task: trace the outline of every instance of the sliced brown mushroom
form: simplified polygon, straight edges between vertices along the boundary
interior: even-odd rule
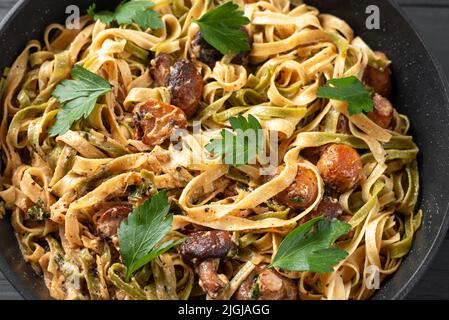
[[[384,97],[390,98],[392,89],[391,70],[390,66],[386,67],[384,70],[380,70],[371,66],[367,66],[364,72],[363,79],[365,84],[373,88],[375,92]],[[376,55],[383,59],[388,60],[388,57],[382,52],[375,52]]]
[[[220,259],[208,259],[198,264],[197,271],[199,278],[199,284],[211,299],[216,299],[225,288],[227,288],[229,281],[225,275],[218,273],[218,268],[220,263]]]
[[[227,286],[229,282],[225,275],[219,274],[218,270],[221,259],[233,256],[236,252],[237,246],[232,240],[231,232],[215,230],[213,231],[202,231],[191,233],[183,243],[178,247],[178,251],[185,262],[197,265],[196,270],[199,277],[199,284],[209,297],[213,299],[217,298],[220,294]]]
[[[311,217],[313,218],[321,216],[331,219],[339,218],[343,213],[343,209],[337,199],[327,196],[325,196],[315,209],[311,212]]]
[[[157,86],[167,86],[169,76],[171,71],[171,67],[175,64],[174,58],[167,54],[163,53],[155,58],[152,62],[152,65],[150,69],[150,73]]]
[[[190,118],[196,111],[202,96],[202,92],[204,84],[202,76],[197,70],[194,64],[188,61],[181,61],[175,63],[167,80],[167,84],[170,90],[172,99],[171,103],[183,110],[187,117]]]
[[[289,187],[278,194],[275,198],[276,201],[291,208],[301,210],[299,209],[304,209],[312,205],[316,199],[318,195],[318,182],[314,172],[312,170],[302,167],[298,167],[297,174],[293,183]],[[280,171],[281,167],[277,170]]]
[[[381,127],[386,129],[390,127],[392,121],[394,116],[394,108],[389,100],[376,93],[373,98],[374,106],[374,111],[369,113],[368,112],[368,117],[374,122]]]
[[[362,177],[362,167],[363,169],[361,158],[355,149],[345,144],[332,144],[327,146],[322,150],[320,158],[317,165],[319,171],[326,185],[330,188],[342,193],[349,191],[357,185]]]
[[[154,147],[161,144],[175,134],[177,129],[183,129],[187,128],[187,120],[183,111],[175,106],[158,101],[148,101],[135,105],[133,112],[133,118],[135,129],[135,139],[141,139],[144,144]]]
[[[240,286],[234,295],[235,300],[297,300],[298,290],[293,281],[284,277],[274,270],[261,267],[257,267]]]
[[[212,231],[202,231],[191,233],[183,243],[179,246],[178,250],[183,260],[189,263],[196,263],[213,258],[224,258],[233,256],[237,249],[237,245],[232,240],[231,232],[214,230]]]
[[[111,238],[117,235],[117,231],[120,224],[123,220],[127,218],[129,214],[132,210],[132,207],[127,205],[118,205],[120,206],[115,206],[108,209],[100,215],[96,222],[96,230],[97,234],[103,238]]]

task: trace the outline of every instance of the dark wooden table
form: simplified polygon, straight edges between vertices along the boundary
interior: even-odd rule
[[[423,37],[441,63],[448,77],[449,77],[449,0],[397,0],[406,12],[412,19]],[[426,274],[408,297],[410,299],[449,299],[449,236],[448,234],[435,260]],[[21,297],[9,283],[0,272],[0,299],[21,299]],[[16,0],[0,0],[0,19],[2,19],[8,11],[16,2]]]

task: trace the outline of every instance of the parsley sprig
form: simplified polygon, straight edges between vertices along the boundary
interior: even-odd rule
[[[153,196],[150,200],[146,200],[143,204],[132,211],[126,220],[121,223],[118,230],[118,234],[120,250],[123,261],[127,268],[125,278],[127,282],[131,275],[145,265],[160,255],[177,245],[181,243],[184,239],[176,241],[170,240],[159,245],[159,243],[171,229],[173,215],[169,213],[170,206],[166,192],[162,191]]]
[[[295,229],[284,238],[270,267],[276,267],[290,271],[309,271],[319,273],[332,272],[335,265],[346,257],[348,253],[341,249],[333,246],[334,242],[340,237],[347,234],[351,229],[351,225],[347,223],[336,220],[323,219],[322,216],[309,221]]]
[[[326,85],[318,89],[317,97],[321,98],[325,98],[343,101],[348,101],[348,111],[351,116],[359,114],[363,112],[372,112],[374,107],[373,101],[370,92],[357,77],[351,76],[352,77],[333,79],[328,81]]]
[[[52,94],[60,102],[61,106],[56,118],[56,121],[50,129],[48,133],[52,136],[62,135],[67,132],[75,121],[88,117],[93,110],[96,104],[98,98],[102,96],[111,90],[111,85],[101,77],[76,64],[71,71],[72,80],[64,80],[56,87]]]
[[[249,114],[247,120],[241,115],[237,117],[231,117],[229,120],[234,131],[223,129],[221,132],[221,139],[212,139],[208,145],[206,145],[206,150],[216,156],[224,156],[224,163],[236,166],[247,164],[254,160],[261,149],[265,140],[261,125],[255,117]]]
[[[156,5],[149,1],[132,1],[124,0],[116,7],[115,11],[105,11],[95,12],[96,6],[95,2],[92,6],[90,6],[87,12],[91,16],[96,20],[99,20],[106,24],[110,24],[115,21],[120,25],[129,25],[133,23],[137,24],[143,29],[150,29],[155,30],[163,27],[164,25],[159,14],[151,9]]]
[[[242,27],[251,22],[248,18],[244,16],[244,12],[240,10],[238,5],[231,2],[228,2],[202,15],[200,19],[194,21],[200,28],[202,35],[206,42],[224,54],[238,53],[250,50],[250,46],[248,42],[248,35],[243,31]]]

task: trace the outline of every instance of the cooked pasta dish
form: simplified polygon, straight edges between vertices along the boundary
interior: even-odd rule
[[[422,212],[415,209],[419,192],[418,149],[409,133],[409,120],[392,106],[392,63],[384,52],[372,50],[341,18],[323,13],[301,1],[146,0],[123,2],[107,11],[93,4],[75,25],[49,24],[41,40],[31,40],[1,78],[1,145],[2,165],[0,215],[10,220],[25,260],[42,276],[52,298],[58,299],[96,299],[329,300],[369,299],[384,280],[396,272],[412,246],[414,234],[421,224]]]

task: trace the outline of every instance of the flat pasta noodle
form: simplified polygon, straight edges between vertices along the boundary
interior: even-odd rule
[[[143,30],[136,24],[116,27],[82,16],[79,30],[67,29],[61,24],[51,24],[44,30],[43,41],[31,40],[4,75],[1,85],[2,120],[0,130],[3,165],[0,193],[0,217],[8,211],[24,258],[42,275],[51,296],[56,299],[175,299],[208,298],[198,282],[194,266],[185,262],[176,248],[172,248],[138,270],[129,281],[125,280],[126,268],[120,256],[120,247],[117,236],[103,237],[96,228],[97,221],[108,209],[126,205],[138,206],[158,190],[167,190],[175,214],[171,230],[163,241],[177,241],[192,231],[213,229],[230,232],[240,251],[231,261],[224,261],[221,277],[226,286],[216,299],[233,299],[246,279],[273,260],[284,237],[293,229],[313,217],[314,211],[326,195],[327,187],[316,165],[302,156],[304,151],[332,144],[345,144],[358,151],[362,161],[362,178],[357,187],[336,196],[352,228],[351,234],[336,241],[336,245],[349,254],[328,273],[276,271],[293,282],[299,299],[367,299],[374,293],[372,268],[377,270],[381,282],[396,271],[411,248],[414,234],[421,224],[422,212],[415,212],[419,192],[418,149],[408,131],[410,126],[408,118],[395,112],[392,126],[385,130],[364,113],[349,117],[347,102],[317,99],[317,91],[330,79],[354,76],[361,79],[368,65],[383,70],[392,62],[383,60],[340,18],[323,13],[299,1],[279,0],[235,1],[251,22],[245,28],[253,42],[248,57],[251,67],[235,63],[238,54],[219,55],[213,67],[197,59],[198,49],[194,46],[199,27],[194,21],[224,1],[156,0],[154,10],[160,14],[163,27],[157,30]],[[151,71],[153,56],[169,54],[179,60],[191,60],[204,82],[198,110],[189,121],[189,126],[180,144],[174,141],[155,146],[146,145],[138,138],[133,110],[137,104],[148,101],[173,102],[170,87],[157,85]],[[268,149],[275,135],[279,142],[277,175],[266,178],[260,173],[268,168],[259,157],[258,163],[235,167],[210,157],[205,146],[224,129],[229,129],[231,116],[255,116],[265,132]],[[62,106],[51,94],[61,81],[69,78],[75,63],[102,77],[112,85],[112,90],[99,99],[89,116],[78,121],[63,135],[51,137],[48,132]],[[317,183],[317,196],[306,208],[293,210],[273,200],[293,183],[299,171],[312,171]],[[339,119],[343,116],[348,120],[347,133],[338,132]],[[203,134],[200,138],[191,128],[199,121]]]

